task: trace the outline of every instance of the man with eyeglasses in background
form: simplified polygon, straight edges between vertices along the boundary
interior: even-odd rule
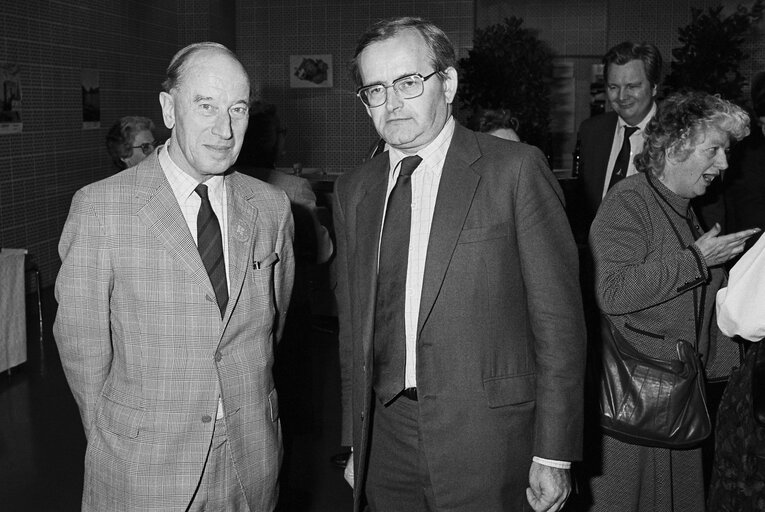
[[[564,210],[561,190],[539,149],[471,131],[456,123],[451,114],[458,81],[454,48],[442,30],[421,18],[402,17],[379,22],[360,38],[351,67],[359,97],[388,149],[337,180],[334,214],[338,249],[338,292],[343,414],[342,443],[354,447],[344,475],[354,489],[354,510],[362,510],[367,503],[372,511],[475,510],[560,510],[570,492],[569,463],[581,457],[582,407],[585,337],[578,278],[576,249]]]

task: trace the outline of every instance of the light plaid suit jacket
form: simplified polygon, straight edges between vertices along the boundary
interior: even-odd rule
[[[294,272],[293,225],[288,198],[277,188],[235,172],[226,177],[229,227],[230,300],[223,321],[215,300],[215,294],[191,235],[155,153],[136,166],[76,192],[59,246],[62,265],[55,287],[59,305],[54,332],[66,376],[78,404],[88,441],[82,510],[185,510],[201,477],[212,436],[219,396],[223,398],[230,450],[251,511],[273,510],[277,496],[277,480],[281,459],[281,431],[278,419],[278,403],[272,377],[273,350],[282,328],[290,296]]]

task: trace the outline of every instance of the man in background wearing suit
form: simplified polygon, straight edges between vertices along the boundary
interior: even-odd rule
[[[614,183],[623,178],[637,173],[632,158],[643,149],[643,131],[657,110],[655,102],[662,75],[662,57],[657,47],[647,43],[622,42],[609,50],[603,58],[606,93],[612,111],[584,120],[579,129],[581,192],[583,196],[584,207],[582,228],[584,232],[578,234],[578,238],[586,241],[590,225],[605,194]]]
[[[87,441],[82,510],[274,510],[277,497],[277,479],[282,455],[278,405],[271,371],[274,345],[280,334],[289,301],[293,277],[293,225],[288,198],[276,188],[229,170],[237,158],[248,121],[251,82],[236,55],[218,43],[195,43],[173,56],[160,98],[165,125],[172,131],[170,140],[135,167],[77,191],[59,245],[62,264],[55,288],[59,307],[54,330],[66,376],[79,407]]]
[[[450,116],[458,82],[455,53],[450,41],[439,28],[419,18],[397,18],[376,23],[359,41],[352,67],[361,101],[389,149],[337,180],[334,210],[338,245],[338,291],[343,404],[343,443],[354,446],[345,477],[353,485],[355,510],[361,510],[366,499],[373,511],[476,510],[560,510],[570,491],[569,464],[581,456],[582,404],[585,343],[575,247],[564,211],[561,191],[539,149],[464,129]]]

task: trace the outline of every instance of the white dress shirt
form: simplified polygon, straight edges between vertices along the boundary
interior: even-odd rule
[[[405,307],[406,357],[405,387],[416,387],[416,342],[418,318],[425,264],[430,232],[443,165],[454,132],[455,122],[451,116],[439,135],[427,146],[416,154],[423,159],[411,176],[412,196],[412,204],[409,249],[407,268]],[[388,151],[390,164],[390,168],[386,198],[386,210],[388,199],[399,175],[401,161],[408,155],[392,147]]]
[[[195,244],[197,244],[197,217],[201,203],[201,199],[195,190],[200,183],[177,166],[170,156],[168,151],[170,140],[166,145],[158,150],[159,163],[167,179],[174,194]],[[227,226],[227,202],[225,180],[224,175],[216,175],[203,182],[208,188],[208,195],[213,210],[219,221],[221,231],[227,283],[230,287]],[[219,398],[216,419],[223,419],[223,408],[219,393]]]
[[[648,123],[656,113],[657,107],[655,101],[649,112],[636,127],[638,128],[630,137],[630,146],[631,150],[629,160],[626,176],[638,174],[634,164],[634,157],[642,151],[644,144],[644,130]],[[605,197],[609,187],[614,166],[624,140],[625,128],[628,124],[620,116],[614,133],[611,151],[606,172],[602,197]]]

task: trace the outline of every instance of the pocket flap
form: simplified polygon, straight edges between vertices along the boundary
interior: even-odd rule
[[[484,388],[489,407],[493,408],[530,402],[535,400],[536,384],[536,376],[534,372],[528,374],[496,377],[484,380]]]
[[[509,223],[502,223],[492,225],[472,228],[468,228],[461,230],[457,244],[471,243],[506,237],[508,233],[509,227]]]
[[[264,269],[270,267],[280,260],[279,259],[278,253],[274,252],[259,261],[253,260],[253,268],[256,270]]]

